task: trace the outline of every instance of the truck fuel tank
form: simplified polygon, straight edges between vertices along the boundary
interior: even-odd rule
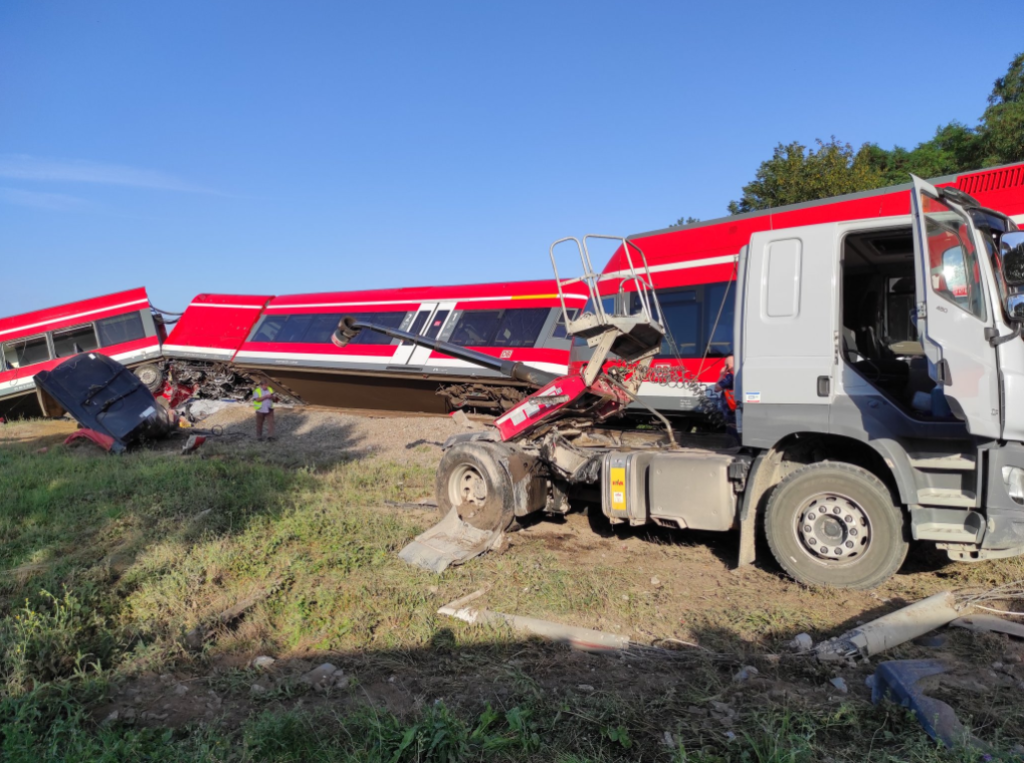
[[[671,527],[717,531],[733,529],[736,521],[737,499],[735,484],[730,477],[730,467],[738,458],[736,454],[704,450],[613,451],[606,454],[602,466],[602,511],[614,523],[628,522],[632,525],[642,525],[649,521]]]

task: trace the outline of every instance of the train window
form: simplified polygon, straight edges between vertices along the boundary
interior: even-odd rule
[[[449,310],[438,310],[431,320],[430,325],[424,334],[424,336],[431,339],[436,338],[439,332],[450,312]]]
[[[466,310],[459,316],[458,321],[450,341],[455,344],[462,346],[490,346],[502,317],[503,310]]]
[[[284,343],[296,343],[303,342],[306,332],[310,327],[315,316],[308,314],[294,314],[287,316],[274,341]]]
[[[466,310],[459,317],[450,341],[461,346],[526,347],[534,345],[549,314],[550,308],[525,308],[501,310]]]
[[[56,357],[67,357],[78,353],[96,350],[99,346],[95,330],[92,325],[87,325],[53,332],[53,344]]]
[[[22,339],[5,343],[3,347],[3,353],[9,368],[21,368],[46,361],[51,359],[49,347],[45,336],[40,336],[27,339]]]
[[[567,330],[564,313],[559,309],[559,316],[553,332],[553,338],[559,339],[562,338],[567,338]],[[571,321],[575,319],[579,311],[574,308],[570,309],[567,309],[569,320]]]
[[[704,287],[704,308],[705,344],[711,357],[724,357],[733,353],[733,328],[735,284],[728,282],[727,283],[709,284]]]
[[[416,315],[410,327],[406,332],[417,336],[421,334],[423,327],[430,315],[429,310],[420,310]],[[413,343],[406,340],[403,340],[402,344],[408,345]]]
[[[493,347],[529,347],[535,344],[540,332],[550,313],[550,308],[528,308],[524,309],[511,309],[506,311],[498,327],[494,340]]]
[[[407,312],[381,311],[383,312],[351,314],[354,318],[370,323],[374,323],[388,328],[399,329],[406,316]],[[393,339],[386,335],[371,331],[360,331],[358,336],[351,340],[349,344],[362,345],[386,345],[392,343]]]
[[[702,350],[700,338],[700,305],[695,288],[658,293],[658,300],[661,306],[664,321],[667,331],[659,353],[659,357],[694,357],[698,355],[698,348]]]
[[[301,341],[305,343],[330,343],[333,334],[337,328],[340,321],[346,315],[341,313],[333,313],[331,314],[318,314],[310,316],[311,319],[308,324]]]
[[[141,339],[146,336],[140,312],[136,311],[131,313],[100,320],[95,323],[100,346],[104,347]]]
[[[657,358],[701,358],[706,352],[709,357],[722,357],[733,352],[732,342],[735,298],[735,284],[714,283],[678,289],[658,290],[658,299],[664,316],[667,332]],[[639,306],[634,294],[632,310],[637,310]]]
[[[253,335],[249,341],[256,342],[274,342],[285,324],[289,316],[285,315],[267,315],[262,319]]]

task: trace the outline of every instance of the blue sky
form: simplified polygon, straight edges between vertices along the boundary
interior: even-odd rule
[[[517,2],[168,2],[3,0],[0,17],[0,316],[144,284],[162,309],[179,311],[200,291],[271,294],[549,277],[547,248],[556,237],[594,232],[628,234],[663,227],[681,216],[719,217],[777,143],[829,138],[911,147],[954,118],[974,125],[992,85],[1021,46],[1012,29],[1020,0],[987,0],[982,16],[966,17],[964,2],[765,3]],[[967,29],[983,23],[982,36]]]

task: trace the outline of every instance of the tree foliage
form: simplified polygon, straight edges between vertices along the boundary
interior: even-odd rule
[[[982,118],[982,126],[979,131],[985,146],[985,166],[994,166],[1019,161],[1024,157],[1024,52],[1017,55],[1011,63],[1006,75],[997,79],[988,100],[989,105]]]
[[[865,147],[855,153],[850,143],[840,143],[834,136],[828,143],[817,140],[818,150],[810,149],[798,142],[777,146],[771,159],[763,162],[756,173],[755,180],[743,187],[743,194],[740,200],[729,203],[729,212],[735,214],[879,187],[883,179],[882,171],[870,161],[870,152],[865,151]]]
[[[728,204],[729,213],[735,214],[808,201],[908,182],[911,173],[923,177],[934,177],[1024,160],[1024,52],[1013,58],[1006,74],[995,81],[986,109],[975,128],[955,120],[937,128],[933,137],[910,150],[896,145],[889,151],[873,143],[865,143],[857,150],[833,136],[829,142],[817,140],[817,150],[796,142],[776,146],[772,157],[761,164],[751,182],[743,186],[741,198]]]

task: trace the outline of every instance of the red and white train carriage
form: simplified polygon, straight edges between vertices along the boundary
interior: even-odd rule
[[[40,414],[34,378],[39,371],[51,369],[68,357],[81,352],[96,352],[109,356],[132,368],[160,359],[163,327],[154,317],[145,288],[138,288],[0,319],[0,416],[27,416]]]
[[[200,294],[189,306],[164,344],[166,357],[194,361],[225,361],[242,370],[257,370],[276,379],[309,404],[435,412],[461,407],[501,408],[519,399],[518,384],[469,363],[367,331],[347,348],[337,348],[330,339],[340,319],[347,315],[476,349],[500,358],[521,361],[545,370],[565,373],[571,340],[566,336],[556,286],[553,280],[337,292],[275,297]],[[570,309],[580,309],[586,300],[581,287],[566,295]]]

